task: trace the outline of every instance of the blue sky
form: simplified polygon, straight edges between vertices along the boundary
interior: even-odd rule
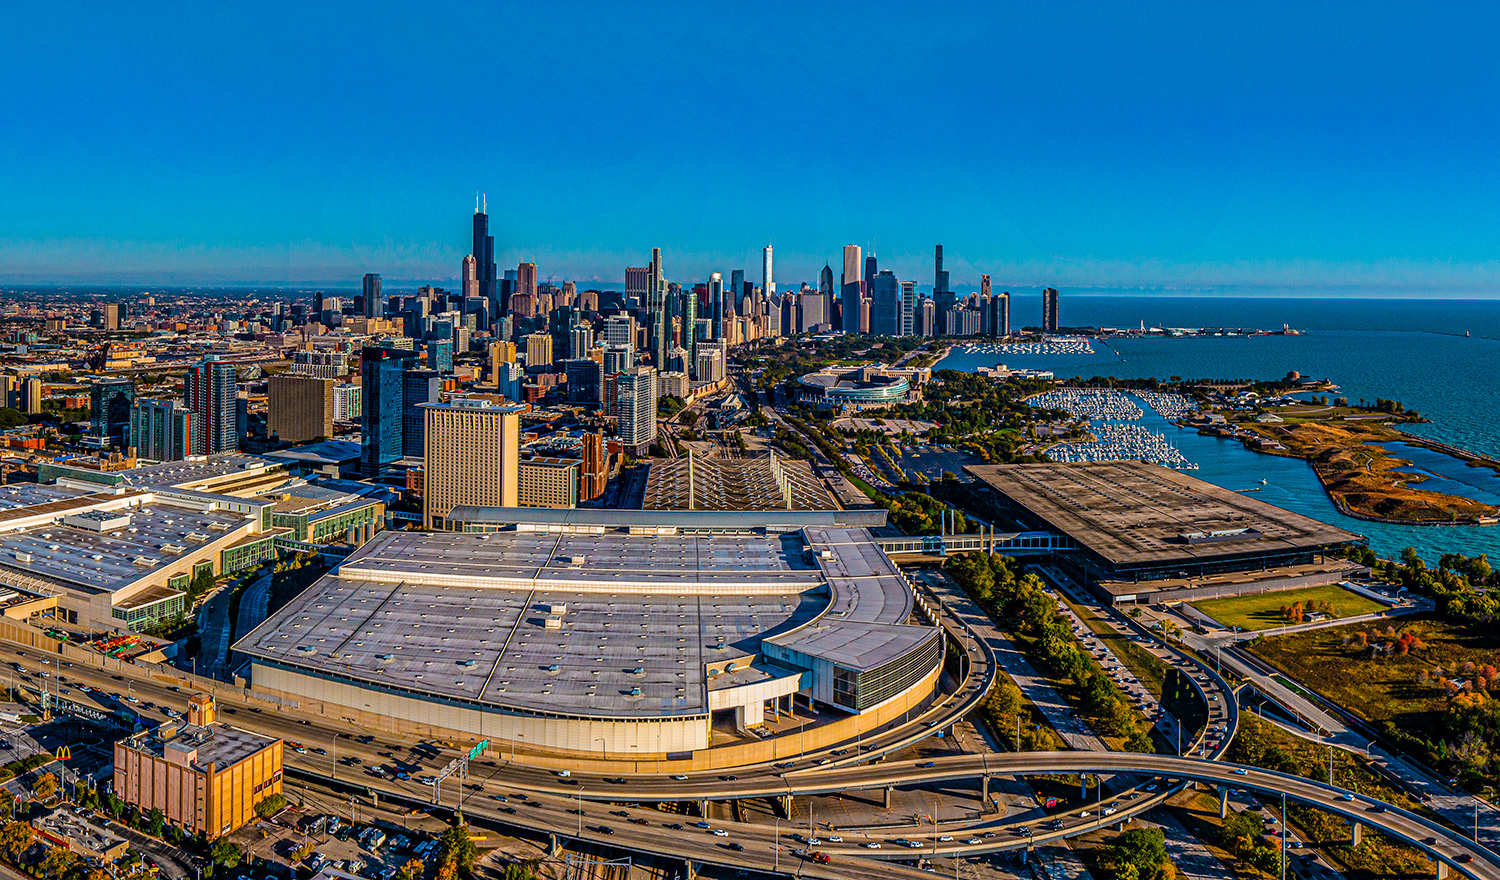
[[[885,267],[930,284],[932,244],[944,242],[956,285],[989,271],[1001,286],[1236,288],[1329,291],[1378,288],[1448,296],[1500,293],[1499,71],[1491,44],[1500,16],[1494,4],[1158,4],[856,3],[447,5],[431,2],[144,6],[28,4],[7,9],[0,48],[0,283],[352,283],[366,270],[396,279],[451,281],[465,252],[474,192],[487,192],[501,266],[534,259],[542,276],[614,283],[660,245],[670,277],[687,282],[739,267],[758,280],[760,247],[775,245],[780,283],[808,280],[848,242],[874,246]]]

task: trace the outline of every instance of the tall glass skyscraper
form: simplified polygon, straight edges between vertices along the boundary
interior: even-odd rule
[[[502,297],[499,290],[497,271],[494,254],[494,239],[488,232],[487,203],[482,203],[477,198],[473,222],[473,234],[472,255],[475,261],[475,277],[478,296],[484,297],[492,303],[491,313],[498,316],[508,313],[508,296]]]
[[[380,274],[368,273],[363,278],[363,294],[364,316],[368,318],[384,318],[384,305],[382,297],[382,280]]]
[[[392,464],[403,456],[403,419],[404,393],[403,378],[407,367],[416,361],[416,351],[382,347],[365,347],[361,353],[362,406],[363,420],[361,450],[361,473],[366,478],[377,478],[385,475]]]
[[[893,336],[902,336],[903,314],[900,284],[893,272],[886,270],[873,275],[870,285],[870,315],[869,332],[874,335]]]
[[[190,366],[184,380],[184,403],[195,415],[193,426],[195,432],[193,454],[214,454],[238,449],[238,423],[235,400],[236,388],[234,366],[215,355],[207,355],[202,362]]]

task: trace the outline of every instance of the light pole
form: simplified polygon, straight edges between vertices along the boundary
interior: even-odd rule
[[[337,765],[336,750],[337,739],[341,736],[346,734],[335,733],[332,735],[330,756],[331,762],[330,772],[331,778],[336,780],[336,767]]]
[[[1366,755],[1367,759],[1371,759],[1371,748],[1376,741],[1372,740],[1367,743],[1366,750]]]
[[[577,793],[577,833],[575,839],[581,839],[581,822],[583,814],[583,811],[581,807],[581,797],[583,790],[581,786]]]

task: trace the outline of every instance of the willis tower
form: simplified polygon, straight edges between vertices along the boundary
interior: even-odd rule
[[[500,302],[496,266],[494,254],[494,238],[488,232],[487,200],[481,204],[480,197],[476,197],[476,205],[473,220],[473,247],[472,254],[476,263],[476,277],[479,295],[491,303],[492,315],[503,316],[509,312],[509,302]]]

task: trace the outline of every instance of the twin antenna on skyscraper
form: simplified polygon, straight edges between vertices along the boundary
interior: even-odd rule
[[[482,195],[476,192],[476,202],[475,213],[487,213],[487,195]]]

